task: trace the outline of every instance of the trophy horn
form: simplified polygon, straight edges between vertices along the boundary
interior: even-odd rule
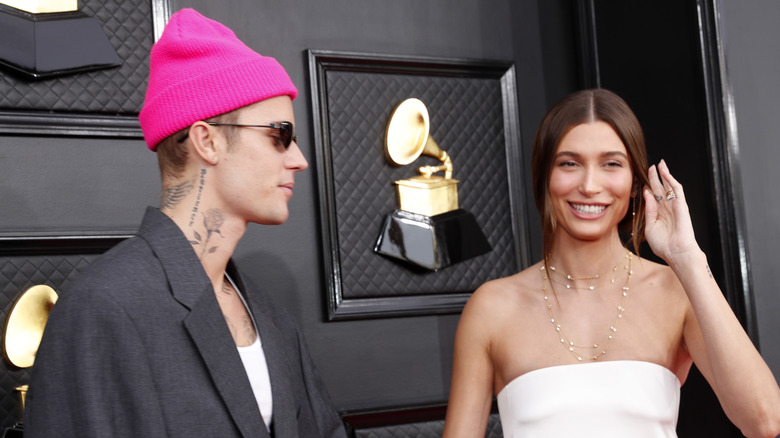
[[[451,179],[453,170],[452,161],[446,152],[442,150],[430,134],[430,121],[427,109],[423,102],[415,98],[409,98],[398,105],[394,110],[388,123],[385,138],[385,152],[388,159],[396,165],[405,165],[411,163],[423,154],[435,157],[444,163],[439,166],[422,166],[417,171],[429,179],[434,172],[445,171],[445,179]]]
[[[46,285],[36,285],[26,290],[16,301],[7,319],[3,342],[3,346],[7,360],[18,368],[28,368],[32,366],[51,310],[59,297],[54,289]],[[23,417],[28,385],[22,385],[14,389],[19,392],[20,400],[20,421]]]

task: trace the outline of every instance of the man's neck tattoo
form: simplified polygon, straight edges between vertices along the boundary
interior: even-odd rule
[[[197,230],[193,230],[194,239],[189,242],[195,247],[200,247],[199,257],[201,258],[206,254],[214,253],[218,247],[211,242],[211,238],[214,234],[218,234],[220,237],[224,237],[221,233],[221,228],[225,220],[224,214],[219,209],[208,209],[203,215],[203,225],[205,229],[205,238]]]
[[[167,210],[175,208],[192,190],[194,186],[195,178],[185,181],[165,189],[161,201],[160,210]]]
[[[201,169],[198,187],[198,191],[196,200],[192,210],[190,219],[189,226],[192,227],[195,221],[199,208],[202,194],[204,189],[205,183],[205,176],[207,171],[204,167],[203,169]]]

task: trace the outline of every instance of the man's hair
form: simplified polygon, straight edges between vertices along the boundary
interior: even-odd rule
[[[187,134],[190,126],[177,132],[167,137],[158,144],[157,148],[158,164],[163,182],[167,180],[176,180],[184,176],[184,172],[189,158],[189,142],[191,141],[189,137],[182,142],[178,141]],[[231,123],[237,123],[239,109],[214,117],[208,119],[207,122]],[[237,140],[237,127],[229,126],[221,126],[228,143],[228,149],[229,151]]]

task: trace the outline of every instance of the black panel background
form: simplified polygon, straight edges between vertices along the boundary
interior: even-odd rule
[[[517,271],[509,194],[508,181],[500,78],[446,77],[329,70],[326,74],[330,143],[328,152],[331,156],[342,287],[342,295],[345,299],[443,293],[470,292],[487,280],[512,274]],[[415,176],[417,166],[439,163],[435,158],[424,156],[408,166],[393,166],[384,156],[384,137],[386,125],[395,106],[409,97],[417,97],[426,104],[430,117],[430,133],[436,141],[452,158],[454,167],[453,178],[457,179],[460,207],[474,214],[493,249],[488,253],[435,272],[422,271],[374,253],[373,249],[385,215],[397,207],[395,181]]]
[[[37,285],[48,285],[59,293],[71,278],[86,267],[103,251],[119,241],[119,239],[103,242],[97,248],[92,239],[72,240],[67,247],[60,245],[50,246],[32,241],[0,241],[0,316],[4,329],[9,314],[19,296],[30,287]],[[3,358],[0,364],[0,428],[6,428],[16,423],[20,418],[18,393],[14,389],[18,386],[29,383],[30,369],[21,369],[10,363],[3,352]]]
[[[148,72],[148,56],[154,40],[151,0],[79,0],[79,10],[87,15],[95,17],[123,62],[119,67],[35,81],[29,81],[13,75],[6,70],[0,70],[0,109],[46,111],[116,115],[137,114],[142,108]]]

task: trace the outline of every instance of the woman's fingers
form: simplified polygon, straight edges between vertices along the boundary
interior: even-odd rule
[[[645,199],[645,216],[646,226],[655,223],[657,216],[658,206],[657,199],[654,194],[648,186],[644,186],[643,195]]]
[[[654,165],[649,168],[648,172],[648,176],[650,183],[650,188],[655,199],[659,204],[666,201],[680,200],[684,202],[684,194],[682,186],[671,174],[665,161],[661,160],[658,166]]]
[[[650,184],[650,189],[655,199],[658,203],[662,202],[665,191],[662,183],[659,177],[658,171],[655,165],[652,165],[648,171],[648,177]]]
[[[666,199],[670,190],[674,193],[675,197],[671,200],[678,199],[683,202],[685,201],[684,192],[682,186],[671,174],[665,161],[661,160],[659,164],[658,169],[664,181],[664,186],[668,187],[664,193],[664,199]]]

